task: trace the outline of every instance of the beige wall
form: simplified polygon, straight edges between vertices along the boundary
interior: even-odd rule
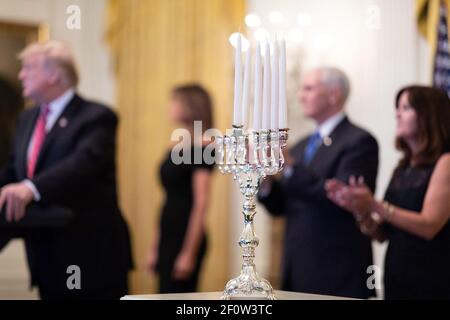
[[[112,105],[114,104],[114,82],[109,66],[109,57],[107,49],[103,44],[102,35],[104,28],[103,23],[105,0],[12,0],[0,0],[0,19],[6,21],[41,24],[39,23],[44,23],[48,25],[51,38],[67,42],[73,49],[78,62],[81,76],[80,92],[87,96]],[[78,5],[81,10],[81,29],[69,30],[66,25],[66,21],[69,16],[66,12],[68,5]]]

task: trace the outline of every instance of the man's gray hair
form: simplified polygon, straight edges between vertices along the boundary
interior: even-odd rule
[[[19,59],[22,61],[28,57],[36,55],[42,55],[46,64],[49,66],[54,66],[60,71],[62,83],[65,86],[73,87],[77,85],[79,80],[78,72],[73,54],[67,45],[62,42],[53,40],[43,43],[33,43],[27,46],[23,51],[19,53]]]
[[[333,87],[335,86],[339,87],[342,93],[343,103],[346,101],[350,93],[350,83],[349,79],[345,73],[341,70],[335,67],[320,67],[317,69],[321,75],[322,84],[329,87]]]

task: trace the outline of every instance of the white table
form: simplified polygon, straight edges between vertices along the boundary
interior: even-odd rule
[[[187,293],[163,294],[152,294],[132,295],[128,295],[121,298],[121,300],[219,300],[223,292],[209,292]],[[280,300],[354,300],[349,298],[333,296],[321,295],[302,293],[283,291],[275,290],[275,296]]]

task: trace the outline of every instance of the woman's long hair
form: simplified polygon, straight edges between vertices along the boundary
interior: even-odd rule
[[[396,138],[396,148],[402,152],[403,156],[399,163],[399,167],[404,167],[414,163],[414,166],[424,166],[434,164],[444,152],[450,151],[450,100],[447,94],[442,90],[430,87],[413,85],[403,88],[399,91],[396,97],[396,108],[398,108],[401,95],[404,93],[408,93],[408,102],[415,111],[417,115],[417,150],[414,155],[405,140],[399,137]]]
[[[189,84],[175,87],[172,92],[172,97],[179,100],[186,108],[185,117],[183,120],[184,124],[189,127],[193,127],[195,121],[202,121],[202,130],[203,132],[213,127],[213,107],[212,100],[207,90],[200,85],[196,84]]]

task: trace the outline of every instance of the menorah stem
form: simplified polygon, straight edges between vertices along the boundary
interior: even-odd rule
[[[273,293],[273,289],[269,282],[258,275],[254,261],[255,257],[255,250],[259,244],[259,240],[255,233],[254,224],[254,218],[256,214],[256,204],[255,197],[259,188],[261,178],[260,174],[256,174],[255,179],[248,177],[244,185],[248,188],[240,188],[245,198],[243,205],[243,209],[244,225],[242,233],[239,240],[239,245],[242,249],[242,256],[243,260],[240,275],[236,278],[229,281],[226,286],[223,294],[222,299],[242,298],[253,297],[251,298],[272,299],[276,299]],[[253,192],[247,192],[251,186]]]
[[[244,197],[244,201],[242,213],[244,218],[244,227],[239,240],[239,246],[241,247],[243,260],[240,275],[227,283],[221,299],[238,299],[242,298],[265,299],[275,299],[272,287],[269,282],[258,275],[255,264],[255,251],[259,244],[259,240],[255,233],[254,222],[254,217],[256,213],[256,203],[255,198],[258,192],[261,180],[265,177],[276,174],[283,168],[284,160],[281,150],[286,147],[288,129],[266,129],[249,132],[238,126],[234,126],[231,134],[217,138],[218,148],[218,163],[221,173],[231,173],[239,185],[240,190]]]
[[[239,246],[243,249],[243,267],[254,267],[255,249],[259,244],[259,240],[255,233],[254,228],[253,220],[256,213],[256,206],[254,196],[246,196],[243,206],[244,226],[239,242]]]

